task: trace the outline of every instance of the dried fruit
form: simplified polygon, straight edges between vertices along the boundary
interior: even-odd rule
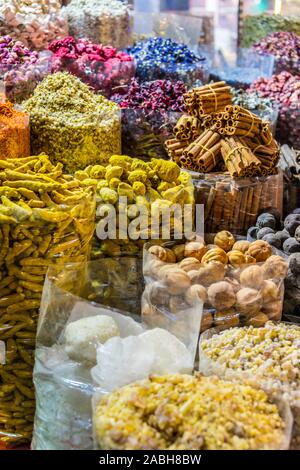
[[[235,309],[231,308],[214,314],[214,324],[217,328],[218,327],[230,328],[238,326],[240,322],[239,315],[235,310]]]
[[[238,292],[236,296],[237,301],[235,306],[242,315],[247,317],[251,316],[255,316],[261,309],[262,305],[262,299],[261,295],[257,290],[246,287]]]
[[[180,245],[175,245],[172,249],[176,257],[176,261],[179,262],[184,258],[185,246],[185,244],[178,244]]]
[[[209,286],[207,293],[208,293],[208,299],[211,305],[218,310],[225,310],[231,307],[235,304],[236,300],[236,295],[231,284],[225,281],[220,281],[222,282],[215,283]]]
[[[284,223],[284,228],[287,230],[291,237],[294,237],[295,232],[297,228],[300,224],[300,214],[290,214],[285,218]]]
[[[276,255],[273,255],[267,259],[263,266],[263,271],[265,279],[284,279],[287,274],[288,269],[288,265],[286,261],[281,257]]]
[[[192,285],[187,291],[185,295],[186,302],[190,305],[194,305],[196,301],[200,300],[204,303],[206,302],[207,298],[207,292],[205,288],[201,285]]]
[[[279,294],[278,287],[273,281],[269,280],[264,280],[261,289],[261,294],[263,301],[263,305],[267,304],[276,300],[278,300]]]
[[[178,295],[185,292],[191,285],[191,281],[189,277],[186,272],[179,268],[174,269],[167,269],[161,277],[162,282],[166,285],[171,295]]]
[[[236,250],[232,250],[227,253],[228,259],[229,264],[230,264],[234,267],[238,267],[244,264],[246,264],[246,259],[244,254],[240,251]]]
[[[191,257],[196,258],[200,261],[201,261],[203,257],[207,250],[207,249],[204,243],[199,241],[191,241],[185,245],[184,257]]]
[[[266,260],[266,259],[272,255],[272,249],[270,245],[266,242],[262,240],[258,240],[256,241],[251,243],[248,250],[246,254],[247,254],[255,258],[257,262],[261,262]]]
[[[275,233],[273,229],[269,227],[264,227],[260,229],[257,233],[257,239],[263,239],[264,236],[268,234],[273,234]]]
[[[206,252],[202,259],[202,263],[209,263],[217,261],[223,264],[227,264],[228,260],[228,258],[226,252],[222,249],[218,247],[219,248],[212,249]]]
[[[254,265],[248,267],[241,272],[240,277],[240,281],[242,286],[251,288],[255,289],[259,289],[262,285],[264,278],[262,268],[258,265]]]
[[[176,261],[176,257],[173,251],[167,248],[157,245],[153,245],[148,250],[150,254],[155,256],[162,261],[166,262],[167,263],[175,263]]]
[[[290,254],[298,252],[300,252],[300,244],[295,238],[291,237],[287,239],[286,239],[284,243],[283,244],[283,249],[285,253]]]
[[[236,242],[235,242],[232,248],[232,250],[237,250],[243,252],[241,253],[246,253],[250,245],[250,242],[246,240],[241,240]]]
[[[259,229],[263,228],[264,227],[268,227],[272,229],[275,229],[276,225],[276,220],[274,216],[272,214],[268,213],[261,213],[257,219],[256,224]]]
[[[200,261],[197,258],[189,257],[184,259],[177,265],[186,272],[197,270],[199,269],[201,265]]]
[[[221,248],[222,249],[226,252],[230,251],[235,242],[235,240],[233,236],[230,232],[224,230],[216,234],[215,238],[214,239],[214,244]]]

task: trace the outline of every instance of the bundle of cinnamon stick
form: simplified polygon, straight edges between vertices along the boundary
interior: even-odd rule
[[[189,115],[198,117],[200,118],[206,115],[217,112],[223,110],[225,106],[232,103],[232,96],[230,87],[226,85],[224,81],[214,83],[210,84],[197,88],[192,89],[192,90],[184,95],[184,99],[188,113]]]

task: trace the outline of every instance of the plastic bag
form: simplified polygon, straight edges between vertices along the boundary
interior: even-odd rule
[[[275,209],[282,216],[283,186],[283,175],[280,170],[277,175],[273,175],[265,177],[231,178],[228,174],[220,173],[201,174],[194,172],[190,172],[195,188],[195,200],[196,204],[204,204],[205,218],[205,233],[215,233],[221,230],[227,230],[235,234],[245,235],[249,227],[255,224],[258,215],[271,209]]]
[[[289,393],[286,389],[281,389],[280,379],[276,377],[272,378],[264,375],[264,369],[268,364],[267,360],[255,373],[251,372],[231,369],[226,367],[225,363],[219,363],[213,360],[206,355],[202,348],[203,341],[208,340],[214,336],[219,334],[221,330],[220,328],[211,328],[201,334],[199,345],[199,371],[205,375],[216,375],[224,379],[247,383],[252,386],[262,388],[269,394],[276,399],[289,403],[291,410],[293,420],[291,424],[291,436],[290,449],[300,449],[300,406],[299,391]]]
[[[30,157],[4,161],[8,167],[3,168],[2,173],[11,172],[7,186],[0,185],[2,203],[0,207],[1,218],[0,227],[1,248],[0,259],[0,306],[1,310],[0,333],[0,340],[5,342],[5,364],[0,367],[0,388],[2,397],[0,401],[0,412],[5,415],[0,424],[0,441],[9,445],[30,441],[35,407],[32,379],[36,331],[42,292],[46,272],[49,266],[56,264],[61,271],[69,261],[77,262],[83,267],[89,255],[91,239],[94,231],[95,205],[95,194],[90,188],[84,189],[77,185],[69,187],[68,180],[62,178],[62,166],[53,167],[45,155],[37,157]],[[31,180],[27,181],[26,171],[30,172]],[[68,188],[69,199],[64,192]],[[19,178],[14,181],[15,173]]]
[[[110,266],[107,260],[89,262],[83,270],[81,265],[71,264],[65,266],[64,271],[58,270],[54,267],[49,270],[44,289],[38,327],[34,379],[37,401],[34,435],[32,446],[34,450],[65,449],[92,449],[91,406],[91,398],[94,392],[94,388],[91,372],[93,366],[93,376],[102,388],[102,393],[107,393],[117,384],[129,382],[132,373],[139,377],[145,377],[149,371],[160,373],[156,363],[162,361],[159,346],[153,339],[151,345],[143,336],[146,328],[132,318],[131,307],[132,298],[129,291],[127,310],[118,310],[101,304],[101,295],[97,286],[94,282],[94,275],[98,269],[106,272],[108,285],[110,277]],[[77,348],[77,360],[70,359],[70,350],[66,348],[66,328],[74,322],[101,315],[107,316],[115,321],[119,330],[119,336],[110,338],[103,344],[98,345],[97,355],[98,365],[86,361],[84,354],[80,359],[81,349]],[[171,346],[167,340],[165,347],[167,358],[163,365],[177,371],[179,366],[184,360],[183,350],[185,354],[185,362],[191,370],[193,366],[191,355],[181,342],[179,346],[181,353],[173,362],[173,368],[168,365],[174,359],[169,350]],[[88,300],[92,294],[98,303]],[[163,334],[171,337],[170,333],[164,331]],[[81,351],[86,352],[88,343]],[[117,289],[117,278],[113,287]],[[173,342],[180,342],[173,336]]]

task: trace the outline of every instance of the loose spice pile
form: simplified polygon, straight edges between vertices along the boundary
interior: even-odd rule
[[[271,403],[264,392],[248,386],[230,383],[216,378],[175,374],[160,377],[156,376],[124,387],[101,400],[97,407],[93,417],[98,445],[102,448],[114,450],[118,449],[127,450],[158,449],[181,450],[234,450],[279,449],[284,443],[284,422],[280,416],[276,405]]]
[[[76,40],[70,36],[60,40],[55,40],[49,45],[49,49],[53,54],[52,59],[52,72],[67,71],[75,75],[92,88],[108,97],[110,96],[114,88],[128,84],[135,73],[135,66],[132,57],[123,52],[118,52],[115,48],[107,46],[102,46],[102,44],[94,44],[90,41],[86,39],[80,39]]]
[[[260,96],[273,99],[279,106],[279,113],[277,129],[277,137],[281,143],[285,143],[289,144],[297,149],[300,149],[300,128],[299,124],[300,108],[300,76],[291,74],[287,72],[281,72],[279,75],[273,75],[271,79],[261,78],[254,82],[249,89],[250,92],[257,91]]]
[[[8,101],[4,102],[0,102],[0,158],[3,159],[29,156],[30,152],[30,142],[29,119],[28,114],[15,110],[12,104]]]
[[[84,169],[87,165],[107,162],[109,157],[115,153],[120,153],[121,148],[121,136],[119,108],[116,104],[109,101],[100,95],[96,95],[76,77],[66,72],[59,72],[45,78],[36,88],[32,97],[24,103],[25,110],[30,113],[31,131],[31,144],[33,153],[38,154],[42,152],[46,153],[54,164],[61,162],[67,172],[72,173],[80,169]]]
[[[20,102],[29,97],[36,85],[46,74],[48,70],[48,56],[39,54],[27,48],[24,44],[16,40],[9,36],[0,37],[0,73],[3,77],[5,92],[8,99],[14,102]]]
[[[62,269],[70,262],[86,263],[89,253],[91,240],[94,230],[95,206],[94,191],[87,187],[83,189],[78,181],[63,175],[61,163],[53,166],[46,155],[14,159],[0,160],[0,238],[1,242],[0,257],[0,341],[5,341],[5,364],[0,365],[0,442],[21,442],[30,440],[33,425],[35,405],[32,375],[37,321],[45,277],[48,267],[56,262]]]
[[[136,79],[132,79],[129,88],[120,89],[118,93],[114,94],[111,99],[119,104],[122,110],[121,114],[122,118],[122,149],[124,153],[139,158],[148,159],[160,157],[166,159],[167,155],[164,147],[164,143],[172,134],[172,128],[175,124],[179,116],[185,109],[183,95],[188,90],[182,81],[157,80],[149,82],[139,83]]]
[[[279,73],[282,71],[287,71],[291,73],[299,73],[300,65],[300,37],[296,34],[283,31],[271,33],[253,45],[252,49],[262,55],[267,55],[272,54],[275,58],[275,68],[274,72]]]
[[[277,165],[279,158],[279,148],[270,131],[269,124],[246,109],[232,105],[232,97],[230,87],[223,82],[218,82],[198,88],[194,88],[184,95],[185,102],[188,114],[181,117],[174,128],[175,138],[166,141],[166,148],[170,157],[177,163],[185,168],[204,173],[227,169],[232,177],[267,175],[277,173]]]

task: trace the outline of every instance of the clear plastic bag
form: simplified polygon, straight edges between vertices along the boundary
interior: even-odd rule
[[[52,268],[48,273],[44,288],[37,335],[36,359],[34,373],[34,380],[37,402],[32,449],[57,450],[92,449],[92,420],[91,398],[95,390],[94,383],[101,387],[103,393],[107,393],[116,387],[129,383],[134,375],[135,379],[143,378],[149,373],[156,373],[169,371],[192,371],[194,361],[186,347],[166,331],[158,331],[147,332],[145,326],[135,320],[131,312],[132,293],[128,292],[127,309],[121,310],[101,305],[102,299],[106,301],[94,280],[95,273],[101,271],[106,273],[107,284],[111,278],[110,267],[108,260],[89,262],[83,270],[81,265],[67,264],[63,271]],[[86,347],[76,348],[76,359],[68,348],[66,329],[76,321],[83,321],[100,315],[110,317],[117,325],[120,335],[108,339],[102,344],[95,344],[86,339]],[[86,351],[92,346],[97,349],[97,364],[86,359]],[[166,338],[176,345],[166,341],[160,350],[159,338]],[[123,282],[120,278],[120,289],[123,290]],[[112,289],[117,289],[117,278]],[[173,354],[179,348],[179,352],[175,358]],[[97,303],[89,298],[97,298]],[[112,301],[111,305],[118,305]]]

